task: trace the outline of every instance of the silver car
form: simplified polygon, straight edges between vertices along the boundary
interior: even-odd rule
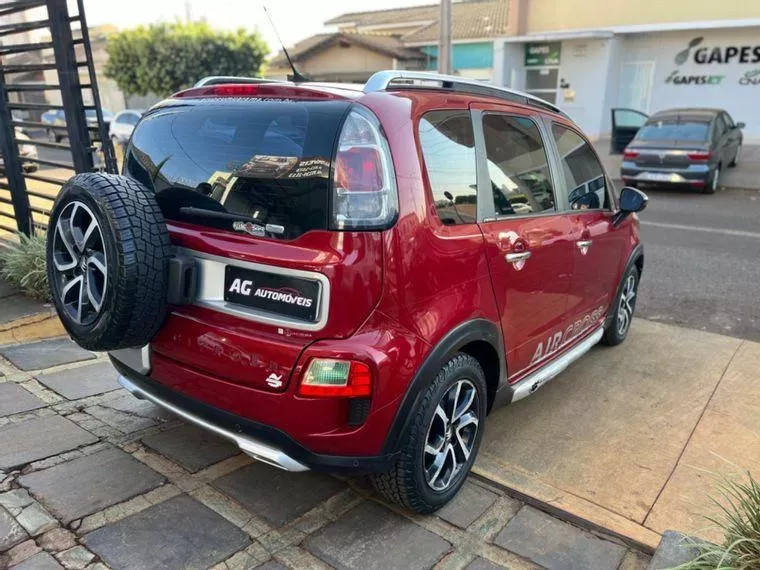
[[[110,122],[109,136],[115,148],[118,146],[124,147],[128,142],[134,128],[145,110],[127,109],[116,114]]]
[[[24,142],[31,140],[27,134],[17,127],[15,130],[15,137],[17,141],[19,153],[24,171],[29,173],[37,171],[39,165],[35,162],[31,162],[30,159],[38,159],[38,150],[35,145],[26,143]],[[0,171],[4,171],[4,159],[1,153],[0,156]]]

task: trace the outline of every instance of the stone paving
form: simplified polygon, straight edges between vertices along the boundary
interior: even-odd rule
[[[651,559],[607,537],[590,533],[528,506],[479,480],[471,478],[454,501],[434,516],[419,516],[381,501],[361,477],[341,478],[315,473],[289,474],[253,461],[228,443],[185,423],[120,389],[107,358],[81,350],[65,338],[13,347],[0,347],[0,568],[72,570],[210,568],[217,570],[303,568],[428,568],[451,569],[530,568],[617,570],[644,570]]]

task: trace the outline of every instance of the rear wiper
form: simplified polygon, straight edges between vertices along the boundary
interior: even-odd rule
[[[256,224],[264,228],[266,232],[276,234],[283,234],[285,231],[285,227],[281,225],[266,223],[250,216],[200,208],[187,206],[179,208],[179,212],[184,215],[232,221],[237,221]]]
[[[179,209],[180,213],[185,215],[208,218],[212,218],[233,221],[238,221],[264,224],[254,218],[244,215],[220,211],[210,210],[202,208],[192,207],[186,206]]]

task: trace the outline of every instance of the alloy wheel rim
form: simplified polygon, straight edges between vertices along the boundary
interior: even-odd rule
[[[479,396],[475,386],[469,379],[461,379],[448,389],[436,408],[427,433],[423,455],[423,465],[426,483],[435,491],[444,491],[454,483],[471,457],[479,426],[478,412],[479,408]]]
[[[69,317],[78,325],[88,325],[96,319],[102,308],[107,282],[107,261],[103,236],[99,223],[90,209],[83,202],[73,201],[64,207],[54,229],[53,246],[53,265],[61,304]]]
[[[630,325],[634,313],[636,292],[636,278],[632,273],[627,278],[622,291],[620,299],[617,318],[618,330],[619,335],[624,335],[627,331]]]

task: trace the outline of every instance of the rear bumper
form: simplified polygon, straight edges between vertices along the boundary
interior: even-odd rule
[[[658,185],[690,185],[703,186],[709,183],[712,171],[711,167],[706,164],[698,164],[683,168],[672,168],[653,166],[639,166],[632,162],[624,161],[621,166],[621,178],[624,183],[636,183]]]
[[[242,451],[255,459],[288,471],[305,471],[310,469],[334,472],[366,472],[385,471],[392,465],[397,453],[374,456],[342,456],[314,453],[291,438],[288,434],[271,426],[265,425],[220,409],[168,388],[156,381],[130,368],[119,360],[112,358],[112,363],[120,374],[119,382],[125,388],[139,398],[147,399],[190,422],[234,442]]]

